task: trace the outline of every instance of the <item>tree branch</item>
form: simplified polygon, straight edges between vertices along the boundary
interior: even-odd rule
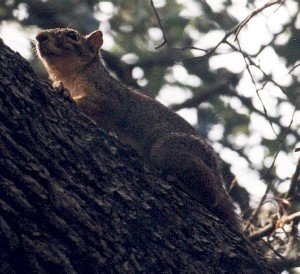
[[[277,228],[281,228],[286,224],[292,222],[298,222],[300,219],[300,211],[287,216],[284,216],[278,220],[279,219],[273,218],[272,220],[269,224],[257,230],[249,235],[249,239],[251,239],[251,241],[255,241],[259,240],[264,237],[269,235]]]
[[[272,232],[273,232],[276,227],[276,222],[277,222],[275,218],[274,218],[271,223],[255,231],[248,236],[249,239],[254,242],[259,240],[264,237],[267,236]]]
[[[26,61],[3,44],[0,38],[0,171],[0,237],[1,271],[8,273],[90,273],[103,272],[134,273],[151,271],[155,273],[171,272],[198,273],[202,271],[209,273],[229,272],[234,268],[237,273],[249,273],[257,270],[266,273],[275,273],[266,263],[252,245],[202,206],[177,187],[163,180],[156,171],[147,167],[135,151],[101,129],[80,112],[76,106],[65,100],[47,84],[38,79]]]
[[[205,87],[201,87],[197,92],[192,98],[188,99],[182,103],[176,104],[171,105],[170,108],[174,111],[176,111],[183,108],[190,108],[195,107],[204,102],[208,101],[213,98],[220,95],[224,95],[230,93],[231,91],[227,88],[225,88],[229,86],[231,80],[225,77],[221,77],[219,80],[211,85]]]
[[[273,268],[279,270],[277,271],[281,272],[286,269],[290,269],[292,268],[299,267],[300,265],[300,255],[298,255],[298,256],[282,258],[283,259],[274,259],[269,261],[269,263]]]

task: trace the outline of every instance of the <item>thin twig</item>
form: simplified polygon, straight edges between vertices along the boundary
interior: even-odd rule
[[[288,216],[286,216],[282,218],[284,223],[288,223],[292,221],[299,221],[300,219],[300,211],[299,211],[297,212],[296,212]]]
[[[288,134],[289,133],[294,120],[294,116],[296,112],[299,99],[299,97],[298,96],[296,103],[296,107],[295,107],[289,124],[287,128],[285,133],[281,139],[278,146],[277,151],[270,166],[267,171],[264,175],[262,175],[260,179],[264,179],[271,171],[274,165],[278,155],[282,148],[284,144],[284,142]]]
[[[300,66],[300,63],[295,64],[292,68],[291,68],[287,74],[289,74],[298,67]]]
[[[256,53],[248,55],[252,58],[256,58],[266,47],[270,46],[274,46],[274,42],[278,36],[285,32],[289,26],[290,27],[293,26],[295,22],[298,17],[299,12],[296,12],[294,16],[292,16],[290,21],[285,24],[282,25],[282,29],[279,31],[273,34],[273,36],[272,40],[268,43],[261,45],[261,46]]]
[[[276,219],[273,219],[271,223],[270,223],[264,227],[261,228],[256,231],[255,231],[248,236],[249,239],[254,242],[261,239],[262,238],[270,234],[276,227]]]
[[[274,12],[274,13],[278,11],[280,7],[284,4],[286,0],[283,0],[280,4],[276,9]]]
[[[235,46],[231,43],[230,42],[226,42],[226,44],[227,44],[234,50],[241,53],[244,57],[245,56],[250,65],[251,65],[255,67],[260,70],[267,81],[271,82],[272,83],[276,86],[285,94],[287,94],[288,93],[284,87],[279,84],[266,73],[260,66],[261,65],[257,65],[247,53],[241,50],[240,50]]]
[[[278,137],[278,135],[275,130],[270,118],[268,114],[267,110],[259,93],[259,91],[263,89],[265,86],[267,82],[261,87],[263,88],[258,89],[257,87],[253,76],[248,63],[247,60],[246,56],[243,54],[242,54],[246,67],[247,70],[250,76],[252,82],[255,88],[256,93],[262,106],[264,112],[271,127],[276,137]],[[239,52],[242,52],[242,50],[238,39],[237,41],[239,49]],[[225,42],[228,44],[231,44],[227,42]]]
[[[251,12],[247,17],[234,27],[226,33],[220,41],[212,48],[207,51],[206,54],[205,54],[201,56],[188,58],[189,59],[201,59],[209,57],[214,54],[214,52],[218,49],[220,45],[226,42],[229,37],[233,34],[237,35],[235,36],[237,37],[242,28],[258,13],[267,8],[276,4],[281,4],[285,1],[283,0],[275,0],[277,1],[270,2],[259,8]]]
[[[213,48],[209,49],[204,49],[196,47],[192,47],[174,48],[173,49],[181,50],[188,49],[193,49],[200,50],[206,52],[205,54],[199,57],[191,57],[194,58],[206,58],[212,55],[220,45],[226,41],[232,34],[235,34],[235,39],[237,39],[237,37],[242,28],[257,14],[267,8],[276,4],[278,4],[282,5],[284,2],[284,0],[275,0],[277,1],[270,2],[259,8],[251,12],[243,21],[238,24],[233,28],[227,32],[224,36]],[[163,34],[163,37],[164,41],[158,46],[154,49],[158,49],[165,45],[169,47],[168,40],[165,33],[163,25],[153,2],[153,0],[150,0],[153,9],[156,17],[160,28]]]
[[[197,50],[205,52],[209,52],[208,51],[207,49],[203,49],[198,47],[192,46],[186,46],[182,47],[171,47],[172,49],[177,50]]]
[[[285,199],[287,199],[294,196],[296,194],[297,186],[299,182],[300,172],[300,159],[299,157],[298,162],[295,171],[291,179],[291,182],[290,187],[288,191],[285,196]]]
[[[261,242],[263,242],[267,247],[273,251],[275,255],[281,259],[283,259],[283,256],[276,250],[274,248],[270,243],[265,241],[262,239],[261,238]]]
[[[242,28],[256,15],[261,12],[265,9],[276,4],[280,4],[280,6],[285,2],[282,0],[277,0],[272,2],[267,3],[263,6],[259,8],[258,8],[250,13],[243,21],[239,23],[235,32],[235,41],[236,41],[239,34]]]
[[[153,0],[149,0],[151,1],[151,5],[153,9],[157,20],[160,28],[162,32],[164,41],[158,46],[154,48],[157,49],[158,49],[165,45],[166,45],[170,48],[174,49],[175,50],[199,50],[204,52],[208,52],[208,50],[193,46],[177,47],[171,47],[171,46],[168,41],[165,30],[164,29],[161,19],[157,11],[153,2]]]
[[[236,176],[232,181],[227,191],[228,193],[229,195],[233,189],[238,183]]]
[[[153,0],[150,0],[151,4],[151,6],[152,6],[156,17],[160,28],[163,34],[164,41],[158,46],[154,48],[156,49],[160,49],[159,48],[166,44],[167,45],[168,45],[167,38],[165,34],[165,32],[161,22],[161,20],[156,9],[154,5]]]
[[[297,97],[294,111],[290,122],[286,130],[286,131],[281,139],[276,153],[273,159],[273,161],[271,165],[268,169],[266,173],[261,177],[261,179],[265,178],[270,172],[272,169],[274,165],[278,155],[282,148],[287,135],[290,131],[293,121],[295,113],[296,112],[299,101],[299,97]],[[249,56],[249,55],[240,49],[239,49],[230,43],[229,42],[225,42],[233,49],[241,53],[243,57],[247,59],[249,63],[257,68],[263,73],[267,80],[271,82],[281,89],[284,94],[286,94],[286,92],[284,88],[277,83],[264,72],[260,67],[260,66],[255,63]],[[268,118],[269,122],[270,122],[270,117],[265,113]],[[255,86],[255,81],[254,84]]]
[[[261,228],[256,231],[255,231],[249,235],[249,239],[252,241],[256,241],[268,235],[277,228],[281,227],[281,229],[284,225],[293,221],[294,222],[298,222],[300,219],[300,211],[287,216],[285,216],[278,220],[274,218],[271,223],[270,223],[264,227]]]
[[[288,239],[288,243],[287,241],[285,252],[284,250],[283,256],[286,257],[290,255],[293,250],[294,247],[297,241],[298,237],[297,238],[298,231],[298,227],[299,221],[295,221],[294,223],[293,221],[292,227],[289,238]]]
[[[271,182],[273,181],[270,181],[267,185],[267,187],[264,194],[261,199],[258,205],[255,210],[254,210],[249,218],[246,223],[243,229],[245,232],[248,229],[252,221],[258,214],[260,209],[264,202],[271,187]]]

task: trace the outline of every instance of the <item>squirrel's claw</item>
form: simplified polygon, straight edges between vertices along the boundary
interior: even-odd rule
[[[70,102],[74,102],[74,101],[69,91],[69,90],[64,87],[62,82],[59,82],[57,83],[53,86],[56,91],[65,99]]]

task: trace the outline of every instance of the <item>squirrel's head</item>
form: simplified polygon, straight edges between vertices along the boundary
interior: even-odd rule
[[[99,57],[99,50],[103,43],[102,33],[99,29],[86,36],[82,36],[75,30],[67,28],[59,28],[57,29],[53,29],[43,30],[38,33],[36,37],[37,43],[36,47],[39,56],[53,80],[57,80],[67,74],[69,75],[76,72],[85,65],[89,63],[94,59]]]

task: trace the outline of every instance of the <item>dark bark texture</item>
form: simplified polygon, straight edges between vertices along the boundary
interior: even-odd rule
[[[38,79],[28,64],[18,53],[14,53],[0,41],[0,273],[274,273],[249,242],[229,228],[181,190],[160,178],[159,173],[147,167],[134,151],[120,143],[117,139],[101,130],[91,121],[78,111],[75,104],[65,99],[48,84]]]

